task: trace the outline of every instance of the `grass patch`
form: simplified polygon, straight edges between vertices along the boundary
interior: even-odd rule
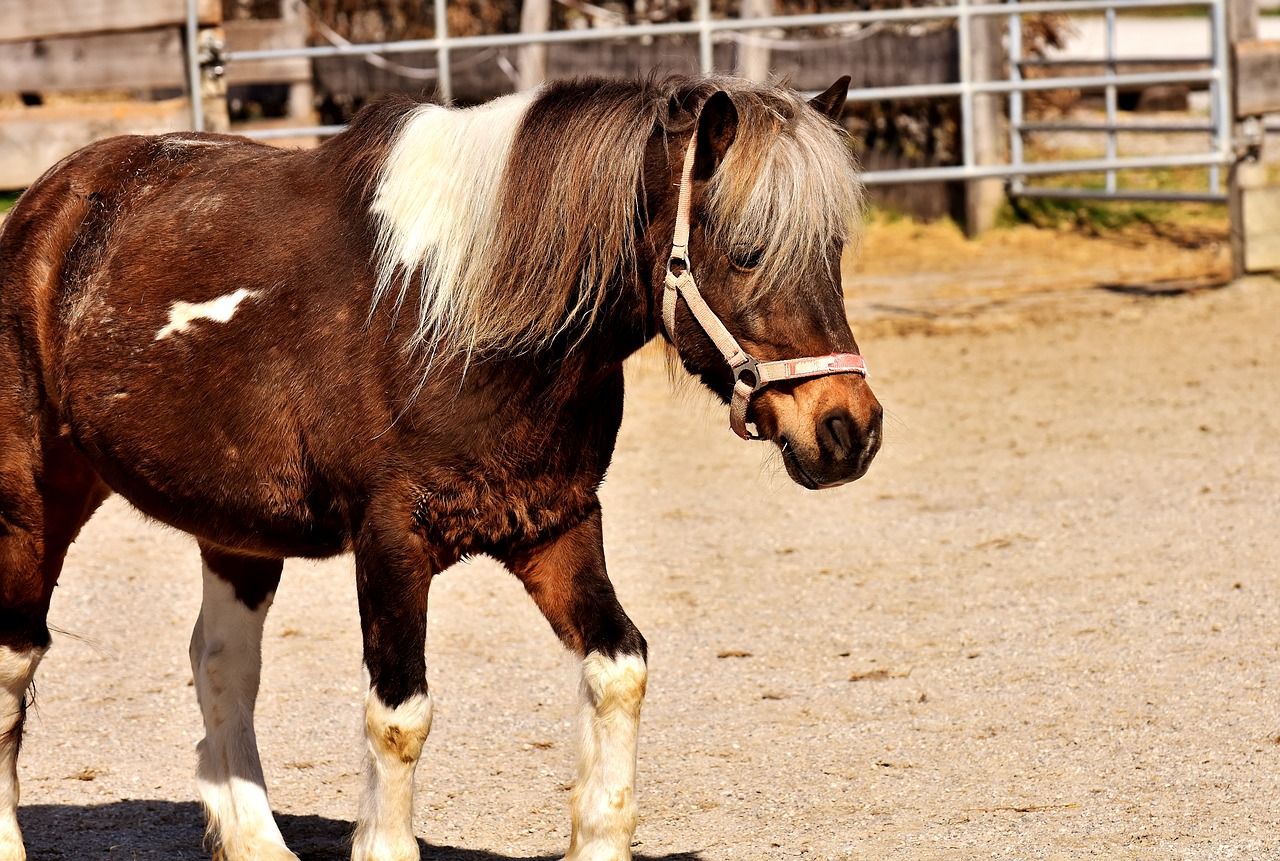
[[[1127,201],[1021,197],[1007,200],[999,215],[998,224],[1007,227],[1023,224],[1052,229],[1075,229],[1093,235],[1108,231],[1121,231],[1134,226],[1183,225],[1225,229],[1228,217],[1225,204],[1152,201]],[[1205,167],[1178,167],[1156,169],[1119,171],[1117,178],[1117,189],[1131,191],[1178,192],[1209,190],[1209,169]],[[1104,172],[1094,172],[1034,178],[1029,184],[1041,188],[1105,190],[1106,180]],[[1224,170],[1220,178],[1225,192],[1226,175]]]
[[[1169,204],[1021,197],[1008,199],[1002,207],[997,219],[997,226],[1010,227],[1027,224],[1046,229],[1076,229],[1092,234],[1122,230],[1136,224],[1152,224],[1166,220],[1173,206]]]
[[[0,214],[7,213],[13,206],[22,192],[0,192]]]

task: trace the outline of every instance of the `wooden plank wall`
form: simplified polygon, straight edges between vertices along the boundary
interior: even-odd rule
[[[184,43],[186,0],[0,0],[0,94],[77,94],[105,91],[127,91],[138,98],[126,102],[93,100],[72,105],[16,107],[0,110],[0,188],[22,188],[62,157],[90,141],[118,134],[174,131],[192,126],[187,98],[147,101],[149,94],[180,93],[187,89]],[[228,22],[223,31],[230,50],[295,47],[306,44],[305,24],[297,19]],[[310,86],[310,62],[305,59],[240,63],[228,68],[227,83],[233,86],[272,83]],[[199,0],[198,13],[203,24],[217,24],[221,13],[220,0]]]
[[[186,20],[186,0],[0,0],[0,20],[5,24],[0,30],[0,42],[15,42],[78,35],[184,25]],[[199,0],[196,10],[201,24],[215,25],[221,22],[221,0]]]
[[[0,43],[0,93],[100,91],[106,89],[185,89],[186,72],[183,31],[174,26],[142,30]],[[253,50],[304,46],[306,33],[295,22],[276,19],[227,22],[224,29],[229,50]],[[304,58],[236,63],[227,67],[229,85],[264,83],[303,83],[311,81],[310,62]]]

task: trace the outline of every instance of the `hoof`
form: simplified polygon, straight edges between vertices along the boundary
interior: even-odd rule
[[[380,840],[362,840],[358,834],[352,849],[351,861],[420,861],[421,855],[416,837],[392,841],[384,839]]]
[[[297,856],[282,844],[274,843],[263,843],[252,846],[240,845],[235,846],[223,845],[213,855],[214,861],[300,861]]]
[[[0,861],[26,861],[27,856],[21,834],[15,819],[11,819],[0,825]]]

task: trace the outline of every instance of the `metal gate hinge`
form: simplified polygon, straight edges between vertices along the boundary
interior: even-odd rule
[[[201,33],[199,45],[200,49],[199,58],[201,70],[207,77],[220,78],[225,75],[225,42],[215,31],[205,31]]]
[[[1237,161],[1248,161],[1252,162],[1260,160],[1265,139],[1265,129],[1261,117],[1251,116],[1243,119],[1236,127],[1236,134],[1232,140],[1232,145]]]

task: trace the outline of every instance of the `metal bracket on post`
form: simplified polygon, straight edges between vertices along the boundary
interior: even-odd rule
[[[204,130],[225,133],[230,130],[230,121],[227,101],[226,56],[224,33],[220,27],[200,28],[197,42],[200,77],[199,84],[201,96],[200,103]]]
[[[206,77],[220,78],[226,75],[225,62],[226,46],[219,29],[202,29],[199,35],[199,63],[202,75]]]
[[[1242,162],[1256,163],[1261,161],[1263,148],[1265,140],[1265,129],[1262,116],[1250,116],[1242,119],[1237,126],[1236,134],[1232,141],[1232,145],[1236,162]]]

